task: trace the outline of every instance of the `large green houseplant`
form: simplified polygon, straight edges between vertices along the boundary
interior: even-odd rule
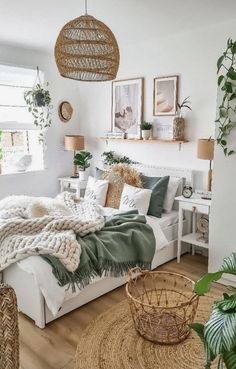
[[[210,318],[206,324],[194,323],[190,325],[198,334],[204,345],[206,358],[205,369],[211,369],[213,360],[218,360],[218,368],[220,369],[224,368],[231,369],[236,369],[236,287],[228,286],[221,300],[217,301],[213,304],[212,311]],[[225,273],[236,275],[236,253],[234,253],[229,257],[224,259],[223,265],[221,266],[220,270],[214,273],[208,273],[195,284],[195,291],[199,296],[203,295],[209,291],[212,283],[219,280],[223,275]]]
[[[217,65],[218,81],[218,85],[221,91],[222,95],[221,100],[219,106],[218,117],[216,121],[218,123],[219,131],[217,139],[217,144],[221,146],[226,157],[235,153],[234,148],[229,147],[228,138],[230,136],[231,132],[236,126],[236,41],[233,42],[232,39],[228,39],[227,44],[227,48],[223,53],[218,60]]]

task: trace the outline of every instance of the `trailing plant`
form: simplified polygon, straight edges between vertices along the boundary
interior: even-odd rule
[[[152,128],[152,123],[146,122],[142,122],[140,126],[141,130],[151,130]]]
[[[236,125],[236,71],[235,67],[236,63],[236,41],[234,42],[229,38],[227,42],[227,47],[222,56],[218,59],[217,63],[218,85],[223,93],[222,100],[219,107],[218,117],[216,121],[219,125],[219,131],[217,139],[217,144],[219,144],[222,148],[225,156],[229,156],[235,153],[235,150],[230,148],[228,145],[227,139],[230,135],[232,130]]]
[[[124,156],[120,156],[114,153],[116,152],[112,151],[106,151],[108,152],[103,152],[103,154],[101,155],[103,159],[103,163],[106,165],[110,166],[116,164],[126,164],[128,165],[136,163],[129,158],[130,157]]]
[[[42,131],[39,136],[39,141],[43,144],[45,140],[44,137],[44,132],[51,126],[52,122],[52,117],[51,119],[52,111],[51,98],[50,93],[48,89],[44,89],[40,80],[39,75],[39,70],[37,66],[37,83],[29,90],[24,93],[24,99],[28,107],[28,111],[32,114],[33,118],[33,124]],[[47,81],[46,85],[48,88],[49,84]]]
[[[191,105],[190,96],[186,97],[182,102],[183,103],[177,103],[178,110],[179,116],[180,117],[182,117],[182,111],[183,109],[187,109],[192,111],[191,107],[189,106]]]
[[[218,360],[218,368],[221,369],[225,367],[228,369],[236,369],[236,287],[229,286],[226,293],[223,294],[223,299],[216,301],[213,305],[212,312],[210,318],[206,324],[195,323],[191,324],[192,329],[198,334],[204,346],[206,359],[205,365],[205,369],[210,369],[214,360]],[[218,272],[206,274],[203,278],[198,281],[195,286],[195,291],[199,296],[203,295],[209,291],[212,283],[219,280],[223,275],[225,273],[236,275],[236,253],[232,253],[230,257],[224,259],[223,265]]]
[[[87,151],[83,150],[81,150],[75,155],[74,160],[74,165],[77,165],[80,171],[84,171],[88,168],[90,167],[90,162],[89,162],[92,158],[93,157],[91,153]]]

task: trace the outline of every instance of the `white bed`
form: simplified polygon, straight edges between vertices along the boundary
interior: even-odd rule
[[[3,278],[4,282],[9,284],[15,289],[18,301],[18,306],[20,311],[33,319],[38,327],[43,328],[47,324],[71,311],[108,292],[124,284],[127,278],[126,276],[117,278],[111,277],[104,277],[95,279],[92,283],[81,290],[73,294],[71,290],[65,291],[66,288],[59,287],[55,278],[50,270],[51,266],[42,259],[34,256],[12,265],[5,270],[3,274]],[[169,242],[163,247],[157,245],[152,264],[152,269],[169,261],[176,257],[177,249],[178,217],[178,211],[173,209],[170,214],[163,214],[162,218],[148,217],[148,223],[154,227],[157,222]],[[156,176],[160,176],[169,175],[173,177],[183,178],[183,182],[193,183],[193,174],[191,170],[185,169],[144,166],[143,165],[138,167],[145,175]],[[40,275],[48,275],[47,282],[47,287],[40,279]],[[184,219],[184,231],[188,231],[190,226],[188,220]],[[182,185],[178,190],[178,195],[182,190]],[[183,246],[182,250],[183,254],[187,250]],[[37,275],[37,267],[39,272]]]

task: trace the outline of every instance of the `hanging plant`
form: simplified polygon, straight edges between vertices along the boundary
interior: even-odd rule
[[[49,90],[44,88],[41,82],[39,74],[39,70],[37,66],[37,74],[36,81],[32,89],[29,90],[24,93],[24,99],[27,105],[29,111],[32,115],[34,120],[33,122],[35,126],[41,130],[39,137],[39,143],[45,143],[45,138],[44,134],[47,129],[51,126],[52,122],[51,116],[52,114],[52,110],[53,106],[51,104],[51,98]],[[48,88],[49,84],[47,81],[46,85]]]
[[[219,133],[217,139],[217,144],[221,146],[226,157],[235,153],[235,150],[230,148],[228,145],[227,139],[230,135],[232,130],[236,125],[236,71],[235,67],[236,63],[236,41],[234,42],[229,38],[227,42],[227,47],[225,51],[222,56],[218,60],[217,64],[218,81],[218,85],[223,93],[222,101],[219,106],[219,115],[216,121],[219,125]]]

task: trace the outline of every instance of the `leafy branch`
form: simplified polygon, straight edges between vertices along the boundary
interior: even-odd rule
[[[177,105],[180,117],[182,116],[182,111],[184,108],[192,111],[191,107],[189,106],[191,105],[190,96],[186,97],[182,102],[183,103],[177,103]]]
[[[219,115],[216,121],[219,125],[219,131],[217,139],[217,144],[221,146],[223,150],[225,156],[229,156],[235,153],[235,150],[231,149],[228,145],[227,138],[236,125],[236,71],[235,67],[236,63],[236,41],[234,42],[229,38],[227,42],[227,47],[225,51],[222,56],[218,59],[217,63],[218,85],[223,93],[222,101],[219,107]]]
[[[106,165],[110,166],[116,164],[126,164],[128,165],[136,163],[129,158],[130,157],[124,156],[120,156],[114,153],[116,152],[113,151],[106,151],[101,155],[103,159],[103,163]]]

